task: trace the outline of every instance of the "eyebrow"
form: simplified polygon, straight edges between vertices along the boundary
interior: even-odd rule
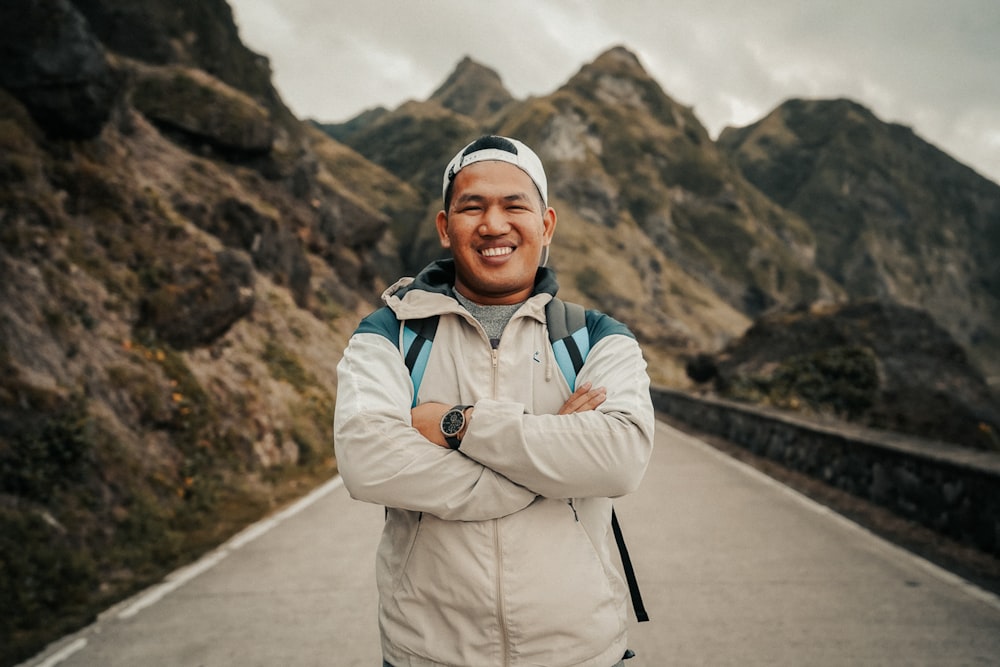
[[[474,193],[460,195],[454,202],[455,204],[469,202],[477,202],[486,200],[491,198],[485,195]],[[501,200],[505,202],[530,201],[529,193],[521,192],[518,192],[500,197]]]

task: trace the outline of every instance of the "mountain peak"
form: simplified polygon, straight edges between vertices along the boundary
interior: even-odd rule
[[[623,46],[615,46],[603,52],[589,64],[581,68],[580,73],[597,72],[634,79],[648,79],[649,75],[641,63],[637,55]]]
[[[430,99],[453,111],[478,120],[485,120],[515,99],[504,86],[496,71],[465,56],[446,80],[432,95]]]
[[[635,67],[645,75],[645,71],[637,55],[624,46],[619,45],[611,48],[604,52],[595,59],[594,64],[614,64],[619,66]]]

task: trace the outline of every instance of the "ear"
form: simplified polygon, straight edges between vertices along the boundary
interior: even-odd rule
[[[448,219],[446,212],[442,210],[438,212],[436,219],[436,226],[439,236],[440,245],[444,248],[450,248],[451,244],[447,233]]]
[[[545,210],[543,217],[543,232],[544,246],[548,246],[551,242],[554,234],[557,222],[557,216],[555,210],[550,207]]]

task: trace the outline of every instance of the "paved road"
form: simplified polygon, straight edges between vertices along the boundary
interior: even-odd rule
[[[722,665],[1000,665],[1000,601],[877,538],[702,443],[661,423],[653,462],[640,492],[617,503],[652,622],[632,625],[631,639],[638,656],[628,667]],[[307,666],[372,667],[380,664],[377,642],[373,556],[382,519],[382,508],[352,501],[335,481],[275,518],[242,534],[191,568],[105,613],[93,626],[58,643],[25,665],[125,667]]]

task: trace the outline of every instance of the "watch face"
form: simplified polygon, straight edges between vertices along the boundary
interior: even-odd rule
[[[444,415],[441,421],[441,429],[445,436],[453,436],[458,434],[464,425],[464,413],[460,410],[451,410]]]

